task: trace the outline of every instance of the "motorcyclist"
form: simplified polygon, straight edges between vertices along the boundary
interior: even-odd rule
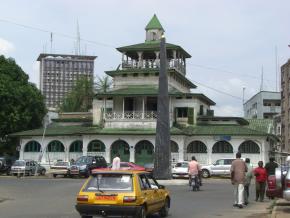
[[[201,177],[200,179],[201,171],[201,167],[199,163],[197,161],[195,157],[196,156],[192,156],[192,160],[189,162],[188,167],[189,182],[191,182],[191,181],[192,176],[197,176],[198,180],[201,186]]]

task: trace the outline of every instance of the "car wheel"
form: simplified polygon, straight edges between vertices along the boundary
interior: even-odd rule
[[[41,175],[45,175],[46,171],[45,169],[42,169],[40,173]]]
[[[56,178],[57,176],[57,174],[53,174],[53,177]]]
[[[170,199],[166,198],[164,205],[161,209],[159,213],[161,217],[167,217],[169,213],[169,200]]]
[[[145,208],[143,205],[137,215],[137,218],[146,218],[146,213]]]
[[[208,170],[202,170],[202,177],[205,178],[209,178],[210,176],[210,174]]]

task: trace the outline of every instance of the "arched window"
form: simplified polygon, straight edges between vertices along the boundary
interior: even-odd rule
[[[48,152],[64,152],[65,148],[64,150],[64,145],[59,141],[56,140],[52,141],[48,144],[47,149]]]
[[[24,152],[40,152],[41,148],[41,145],[36,141],[30,141],[25,145],[24,150]]]
[[[143,150],[147,152],[147,154],[148,154],[152,155],[154,151],[154,147],[151,142],[147,141],[148,140],[145,140],[138,142],[135,147],[135,151],[137,154],[141,154]]]
[[[187,147],[187,153],[207,153],[207,148],[205,144],[203,142],[199,141],[192,141]]]
[[[233,148],[231,144],[229,142],[225,141],[219,141],[215,143],[212,149],[212,153],[233,153]]]
[[[254,142],[250,140],[246,140],[248,141],[244,141],[239,147],[239,151],[242,153],[260,153],[260,149],[257,143]]]
[[[88,152],[105,152],[105,146],[103,142],[99,140],[94,140],[90,142],[88,146]]]
[[[174,141],[171,140],[171,152],[174,153],[178,153],[179,152],[179,148],[178,144]]]
[[[70,146],[69,152],[82,152],[83,144],[84,143],[80,140],[76,140],[78,141],[74,141]]]

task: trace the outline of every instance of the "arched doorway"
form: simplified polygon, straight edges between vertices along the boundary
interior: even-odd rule
[[[136,164],[143,165],[147,163],[153,163],[154,159],[154,147],[152,143],[146,140],[145,140],[138,142],[135,146],[135,160]]]
[[[73,158],[74,161],[78,159],[78,158],[82,156],[83,152],[82,153],[83,147],[83,142],[81,140],[77,140],[75,141],[70,145],[69,152],[69,160],[72,160]]]
[[[65,149],[64,144],[57,140],[52,140],[47,146],[47,150],[46,148],[47,153],[47,157],[46,157],[49,162],[53,162],[59,160],[63,160],[63,162],[66,158],[65,157],[65,152],[64,154]]]
[[[88,149],[87,151],[88,155],[97,156],[95,155],[100,156],[106,157],[105,156],[105,149],[106,151],[105,145],[102,141],[98,140],[95,140],[91,141],[88,145]]]
[[[118,140],[114,142],[111,147],[111,161],[112,161],[114,157],[118,154],[120,155],[120,158],[122,162],[129,162],[130,156],[130,148],[127,142],[126,142],[122,140]]]
[[[249,158],[251,163],[255,165],[257,165],[259,161],[260,159],[261,161],[261,156],[260,149],[259,145],[255,142],[251,140],[247,140],[240,144],[240,145],[238,150],[242,153],[242,157],[247,158]]]
[[[170,143],[171,141],[171,154],[172,164],[174,164],[179,161],[179,147],[177,143],[175,141],[171,140]]]
[[[41,144],[36,141],[32,140],[25,144],[24,148],[23,159],[27,159],[38,160],[38,157],[40,153],[41,149]]]
[[[197,141],[193,141],[188,144],[186,152],[187,154],[187,160],[189,160],[189,162],[192,158],[192,156],[195,156],[198,162],[202,164],[208,164],[207,146],[201,141],[195,140]]]

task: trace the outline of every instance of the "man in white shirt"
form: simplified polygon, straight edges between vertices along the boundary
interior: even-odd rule
[[[118,153],[114,159],[113,158],[112,165],[112,170],[119,170],[120,168],[120,156]]]

